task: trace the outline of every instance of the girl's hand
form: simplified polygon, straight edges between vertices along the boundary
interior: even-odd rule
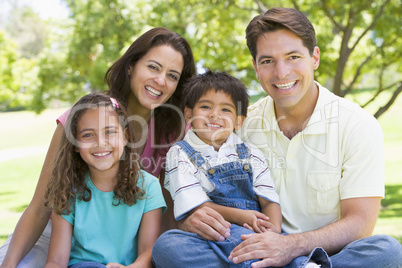
[[[127,267],[118,263],[108,263],[106,266],[106,268],[120,268]]]

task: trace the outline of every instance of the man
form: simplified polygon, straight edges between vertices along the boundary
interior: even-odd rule
[[[252,143],[262,150],[268,162],[280,200],[283,217],[282,229],[287,234],[278,234],[271,232],[243,235],[244,241],[231,252],[229,259],[236,264],[253,259],[262,259],[251,267],[285,266],[294,267],[362,267],[402,267],[402,246],[394,238],[383,235],[371,236],[377,219],[381,200],[384,196],[384,164],[382,131],[377,121],[360,107],[336,96],[314,81],[314,72],[319,66],[320,52],[317,46],[314,29],[309,20],[297,10],[286,8],[273,8],[252,20],[246,30],[246,37],[257,78],[269,96],[249,108],[249,115],[240,134],[248,142]],[[217,212],[203,207],[194,212],[179,224],[181,229],[196,233],[209,240],[216,240],[228,237],[227,224]]]

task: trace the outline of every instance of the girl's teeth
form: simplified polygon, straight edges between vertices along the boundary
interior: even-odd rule
[[[295,81],[291,82],[282,84],[275,84],[276,87],[280,89],[288,89],[294,86],[296,82],[297,81]]]
[[[161,92],[154,89],[150,87],[146,86],[145,89],[152,95],[156,96],[160,96],[162,94]]]
[[[214,128],[219,127],[221,127],[219,125],[209,124],[206,125],[210,127],[216,127]]]
[[[103,153],[94,153],[95,156],[101,157],[106,155],[110,153],[109,152],[105,152]]]

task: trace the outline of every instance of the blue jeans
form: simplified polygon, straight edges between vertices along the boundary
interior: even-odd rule
[[[244,262],[240,264],[235,264],[227,259],[230,253],[236,246],[242,242],[240,235],[245,234],[253,233],[253,232],[243,227],[234,224],[231,225],[231,236],[222,242],[216,241],[209,241],[194,233],[191,233],[176,229],[167,231],[160,236],[153,247],[152,260],[156,268],[161,267],[165,268],[169,267],[192,268],[198,267],[209,268],[216,268],[229,267],[233,268],[248,267],[254,262],[259,260],[252,260]]]
[[[156,267],[206,267],[210,268],[233,267],[249,267],[252,262],[245,262],[236,266],[226,260],[230,252],[225,252],[218,242],[213,242],[206,240],[195,234],[189,233],[179,230],[171,230],[161,235],[155,244],[152,255],[152,261]],[[343,250],[329,258],[323,249],[317,248],[308,256],[302,256],[293,260],[286,268],[304,267],[307,262],[311,259],[320,264],[322,268],[359,268],[363,267],[378,268],[393,268],[402,267],[402,246],[397,240],[389,236],[383,235],[376,235],[353,242],[346,246]]]
[[[83,261],[85,262],[80,262],[70,266],[67,268],[105,268],[106,266],[100,263],[96,262],[88,261]]]

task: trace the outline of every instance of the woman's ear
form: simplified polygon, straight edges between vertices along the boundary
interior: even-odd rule
[[[235,128],[235,130],[239,130],[242,126],[246,117],[241,115],[237,116]]]
[[[184,113],[185,121],[188,125],[189,124],[191,123],[192,113],[192,109],[191,109],[187,107],[184,108]]]

